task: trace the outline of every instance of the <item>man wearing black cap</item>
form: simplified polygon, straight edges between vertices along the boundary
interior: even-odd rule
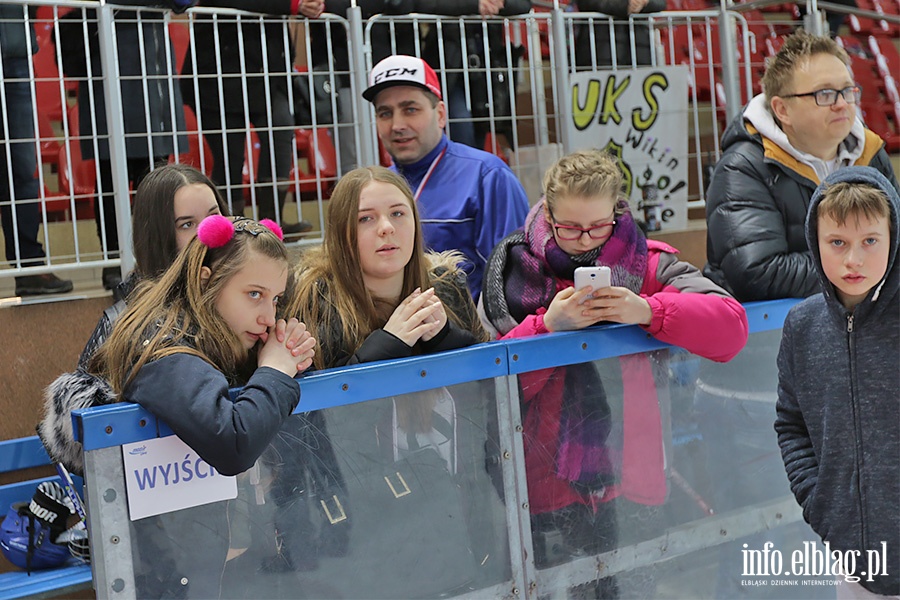
[[[410,56],[396,55],[384,59],[373,68],[363,97],[375,105],[377,131],[382,143],[394,160],[394,169],[404,176],[412,189],[420,212],[426,246],[435,251],[458,250],[466,256],[469,289],[476,301],[480,292],[483,271],[487,258],[497,242],[523,224],[529,208],[524,189],[508,166],[495,155],[450,141],[443,132],[447,117],[447,111],[436,74],[422,59]]]

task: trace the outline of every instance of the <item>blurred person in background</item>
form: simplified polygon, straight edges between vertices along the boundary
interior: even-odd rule
[[[633,25],[634,45],[634,54],[631,45],[632,25],[627,21],[631,15],[660,12],[666,9],[666,0],[574,0],[574,3],[581,12],[598,12],[606,14],[618,21],[613,26],[614,39],[610,39],[609,21],[602,19],[595,20],[593,24],[583,23],[576,25],[575,38],[575,58],[577,67],[588,70],[595,64],[599,67],[617,66],[623,68],[652,64],[652,58],[654,43],[645,19],[640,18],[635,20]],[[613,50],[615,50],[615,60],[613,60]]]
[[[34,122],[34,100],[31,89],[29,61],[38,48],[33,28],[26,20],[34,17],[33,10],[21,4],[0,4],[0,56],[2,60],[0,106],[3,122],[0,128],[0,212],[7,260],[13,268],[43,265],[45,254],[38,236],[41,214],[39,182],[35,176],[37,168]],[[16,296],[68,293],[74,288],[71,281],[61,279],[50,273],[24,276],[15,277]]]
[[[95,219],[104,259],[117,259],[120,246],[117,229],[112,166],[110,152],[104,83],[115,79],[120,84],[125,135],[127,177],[132,193],[155,164],[168,161],[169,156],[187,151],[183,103],[179,87],[171,82],[176,66],[174,51],[166,30],[166,15],[159,11],[116,7],[114,13],[118,72],[114,79],[103,73],[96,13],[93,9],[75,9],[60,18],[58,32],[63,71],[68,78],[78,78],[78,111],[80,143],[83,158],[97,160],[100,198],[95,199]],[[181,12],[194,4],[196,0],[170,0],[151,2],[140,0],[118,0],[115,4],[131,7],[162,7]],[[103,268],[102,281],[104,288],[114,291],[122,279],[120,266]]]
[[[193,41],[185,57],[180,83],[185,102],[194,109],[213,157],[211,178],[221,189],[236,216],[244,213],[243,171],[246,158],[254,154],[249,147],[248,124],[255,129],[259,142],[259,159],[250,172],[257,185],[250,197],[256,200],[256,218],[278,220],[286,236],[295,236],[309,231],[314,227],[309,221],[285,222],[283,212],[286,196],[290,188],[288,181],[294,157],[294,117],[291,111],[289,92],[295,54],[294,40],[282,19],[247,17],[196,15],[193,20],[191,30]],[[325,8],[323,0],[208,0],[199,5],[247,10],[272,15],[297,15],[310,18],[317,18]]]

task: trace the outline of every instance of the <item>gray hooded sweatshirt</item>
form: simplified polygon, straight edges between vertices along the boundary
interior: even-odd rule
[[[779,380],[775,428],[791,488],[811,528],[834,550],[859,551],[855,575],[867,571],[859,583],[874,593],[900,595],[900,267],[898,263],[898,218],[900,198],[890,181],[870,167],[846,167],[829,176],[813,195],[806,222],[806,235],[823,291],[795,306],[786,317],[778,360]],[[825,187],[840,182],[864,183],[882,189],[891,203],[889,257],[885,276],[851,312],[844,308],[824,273],[818,246],[818,208]],[[887,561],[870,581],[866,550],[881,552],[885,541]]]

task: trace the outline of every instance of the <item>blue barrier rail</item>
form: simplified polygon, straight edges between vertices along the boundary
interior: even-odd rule
[[[612,594],[606,586],[618,586],[623,597],[733,597],[742,592],[742,549],[771,541],[787,552],[816,539],[790,493],[773,428],[779,331],[796,299],[746,304],[751,337],[743,351],[730,363],[717,363],[662,343],[635,326],[605,325],[578,331],[482,344],[452,352],[322,371],[301,377],[302,402],[253,469],[235,478],[236,491],[200,502],[180,484],[176,472],[183,455],[158,454],[143,441],[171,435],[170,429],[138,405],[126,403],[79,411],[72,418],[84,446],[97,598],[121,599],[167,593],[198,597],[297,597],[296,571],[303,571],[303,592],[311,597],[390,597],[521,598],[554,597],[585,585],[587,596]],[[528,468],[556,470],[555,459],[539,467],[552,448],[544,437],[551,430],[567,385],[576,385],[597,438],[580,447],[607,461],[593,516],[562,512],[546,503],[567,495],[558,489],[545,498]],[[157,582],[155,574],[172,571],[168,561],[178,566],[174,576]],[[225,551],[242,551],[242,560],[227,561]],[[200,554],[189,550],[199,543],[209,550]],[[414,421],[424,410],[431,422]],[[123,443],[140,446],[124,453]]]
[[[302,377],[302,396],[296,412],[327,409],[395,395],[536,370],[656,350],[670,346],[657,340],[637,326],[605,325],[574,332],[557,333],[523,339],[493,342],[444,353],[321,371]],[[123,403],[72,412],[75,436],[88,451],[172,435],[171,429],[139,405]],[[798,299],[745,303],[751,334],[780,329],[789,310]]]

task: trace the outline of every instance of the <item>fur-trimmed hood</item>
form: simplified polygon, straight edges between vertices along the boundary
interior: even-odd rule
[[[460,266],[465,260],[465,256],[456,251],[430,252],[425,253],[426,262],[430,273],[445,271],[449,271],[454,274],[465,275]]]
[[[37,427],[37,432],[51,460],[62,464],[71,472],[83,476],[83,453],[82,444],[74,439],[71,414],[73,410],[114,403],[118,400],[109,385],[104,379],[78,368],[75,372],[62,374],[47,387],[44,393],[44,417]]]

